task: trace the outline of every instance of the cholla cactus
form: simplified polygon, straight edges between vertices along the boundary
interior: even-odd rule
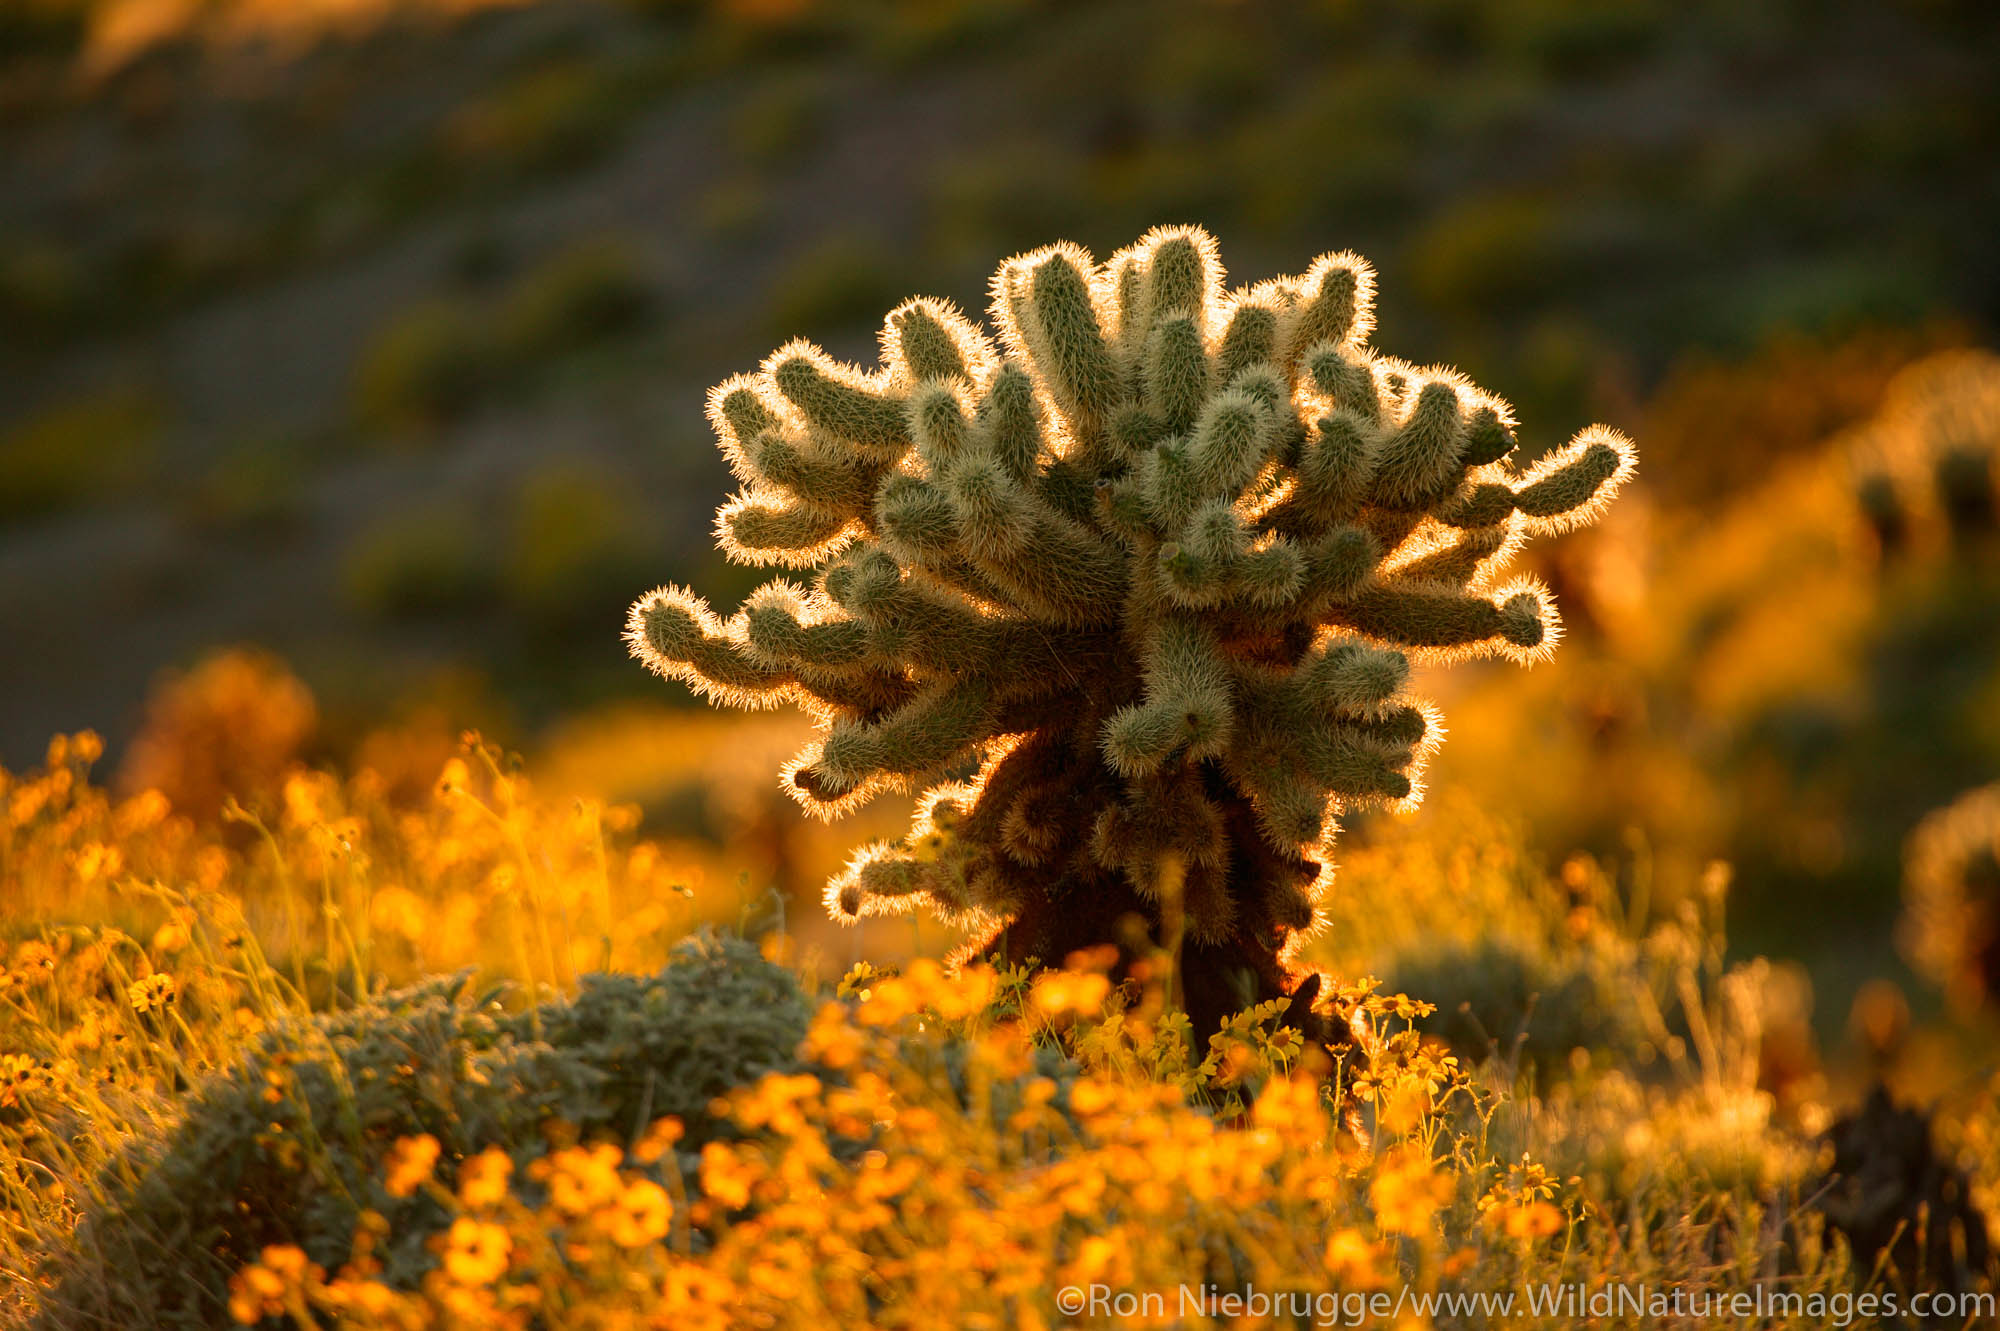
[[[1912,964],[1941,985],[1960,1005],[1973,1006],[2000,998],[2000,783],[1972,791],[1925,818],[1910,836],[1906,851],[1901,943]]]
[[[686,589],[663,587],[633,606],[627,639],[645,665],[733,707],[799,703],[820,717],[823,734],[785,770],[787,788],[811,812],[832,818],[886,788],[923,790],[910,834],[862,850],[826,893],[836,918],[925,907],[976,931],[974,950],[1056,962],[1080,947],[1129,940],[1135,920],[1181,955],[1186,1004],[1199,1030],[1242,1006],[1289,992],[1309,1007],[1286,958],[1313,923],[1339,814],[1367,803],[1414,803],[1424,757],[1442,733],[1434,708],[1407,692],[1411,663],[1498,654],[1529,662],[1550,652],[1559,626],[1544,588],[1500,573],[1525,538],[1588,522],[1634,467],[1630,443],[1600,426],[1522,469],[1509,406],[1446,368],[1420,368],[1370,348],[1374,272],[1353,253],[1323,256],[1305,273],[1226,292],[1214,241],[1198,227],[1160,228],[1100,265],[1075,245],[1055,245],[1005,262],[991,285],[998,344],[946,303],[916,298],[888,314],[878,372],[839,364],[800,341],[712,393],[709,414],[744,490],[719,511],[719,543],[734,560],[815,572],[809,581],[771,581],[726,620]]]
[[[1885,550],[1902,548],[1921,530],[1934,530],[1961,542],[2000,532],[2000,358],[1983,350],[1940,353],[1907,369],[1892,382],[1877,420],[1860,436],[1855,448],[1858,499]]]

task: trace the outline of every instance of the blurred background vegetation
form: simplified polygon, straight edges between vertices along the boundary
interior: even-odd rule
[[[865,830],[808,826],[777,795],[773,773],[798,724],[707,717],[630,664],[618,635],[626,605],[660,581],[748,590],[711,547],[711,510],[729,486],[700,410],[707,388],[796,333],[866,358],[883,310],[914,291],[984,310],[984,280],[1002,255],[1064,236],[1105,252],[1161,221],[1207,224],[1242,282],[1351,246],[1381,268],[1383,344],[1456,365],[1517,403],[1531,449],[1601,418],[1639,439],[1643,472],[1604,528],[1559,542],[1542,560],[1571,628],[1565,652],[1534,672],[1466,670],[1437,682],[1453,730],[1432,779],[1524,835],[1551,862],[1586,853],[1643,909],[1668,909],[1733,863],[1737,945],[1811,963],[1821,1028],[1837,1028],[1866,981],[1887,976],[1935,1009],[1893,944],[1904,840],[1925,814],[2000,773],[2000,566],[1991,547],[1882,549],[1845,460],[1901,370],[1947,347],[1990,343],[2000,322],[2000,14],[1982,0],[1414,0],[1411,4],[1006,0],[11,0],[0,16],[0,763],[29,767],[53,731],[97,726],[130,786],[159,785],[187,809],[266,789],[293,759],[358,761],[425,791],[465,724],[539,756],[554,785],[638,803],[650,833],[708,847],[720,876],[776,885],[808,914],[827,866]],[[1357,848],[1399,833],[1357,826]]]

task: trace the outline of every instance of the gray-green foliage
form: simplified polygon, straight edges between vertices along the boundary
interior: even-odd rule
[[[428,983],[313,1022],[307,1030],[276,1029],[244,1064],[192,1090],[183,1122],[164,1142],[138,1145],[105,1182],[109,1200],[93,1209],[73,1246],[57,1259],[42,1326],[204,1327],[227,1325],[226,1279],[269,1243],[295,1243],[330,1271],[346,1260],[360,1210],[373,1209],[391,1220],[385,1275],[392,1283],[409,1285],[431,1262],[424,1242],[447,1218],[427,1195],[393,1198],[381,1184],[382,1159],[396,1138],[428,1132],[442,1145],[439,1171],[489,1146],[507,1150],[520,1165],[549,1148],[542,1128],[558,1120],[582,1134],[628,1140],[664,1114],[679,1116],[686,1126],[684,1153],[725,1130],[706,1110],[713,1097],[773,1070],[793,1070],[811,1006],[792,975],[741,940],[699,938],[683,943],[668,967],[653,975],[586,976],[574,996],[512,1014],[467,992],[466,978]]]
[[[769,583],[726,619],[687,589],[662,587],[634,605],[627,637],[647,666],[734,707],[803,704],[823,731],[786,771],[786,786],[809,810],[833,817],[888,787],[924,791],[910,835],[865,848],[828,890],[839,917],[924,906],[980,927],[1033,915],[1087,917],[1121,892],[1180,922],[1191,943],[1269,953],[1312,922],[1338,814],[1360,803],[1413,800],[1439,717],[1406,689],[1411,662],[1497,653],[1529,661],[1551,649],[1558,625],[1546,590],[1502,571],[1524,539],[1587,522],[1633,469],[1628,441],[1601,426],[1521,468],[1510,407],[1449,369],[1416,367],[1371,348],[1373,271],[1355,254],[1325,255],[1301,275],[1227,292],[1213,240],[1197,227],[1160,228],[1100,265],[1078,247],[1058,244],[1003,263],[992,286],[996,342],[944,302],[916,298],[888,314],[876,372],[838,363],[799,341],[713,391],[709,413],[742,490],[719,511],[718,539],[734,560],[812,572]]]
[[[1474,1062],[1492,1056],[1534,1068],[1542,1075],[1563,1069],[1575,1049],[1606,1051],[1614,1058],[1627,1058],[1651,1035],[1637,990],[1647,987],[1650,977],[1619,951],[1599,947],[1545,948],[1502,937],[1486,937],[1470,943],[1456,943],[1399,957],[1384,983],[1388,991],[1415,994],[1438,1009],[1423,1025]]]

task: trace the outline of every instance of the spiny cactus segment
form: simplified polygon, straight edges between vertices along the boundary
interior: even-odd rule
[[[1906,848],[1901,943],[1913,964],[1965,1007],[2000,1001],[2000,782],[1971,792],[1925,818],[1911,835]]]
[[[1982,350],[1960,350],[1933,356],[1904,371],[1891,385],[1876,421],[1861,434],[1854,447],[1858,502],[1885,551],[1897,552],[1926,530],[1961,544],[2000,533],[2000,357]]]
[[[712,392],[709,413],[742,490],[719,511],[718,540],[733,560],[813,572],[768,583],[726,619],[685,588],[659,588],[632,607],[627,639],[646,666],[732,707],[799,704],[820,719],[822,735],[785,770],[786,787],[812,813],[836,817],[884,789],[922,790],[910,834],[864,848],[827,890],[837,918],[924,907],[976,931],[974,950],[1058,962],[1076,948],[1129,939],[1134,918],[1181,955],[1186,999],[1198,1029],[1256,1001],[1301,990],[1286,957],[1313,925],[1339,814],[1366,803],[1413,803],[1441,727],[1434,707],[1407,692],[1411,664],[1497,654],[1529,662],[1551,651],[1560,627],[1545,588],[1501,573],[1526,538],[1587,523],[1633,470],[1633,448],[1618,433],[1596,426],[1529,466],[1518,466],[1511,408],[1448,368],[1420,368],[1372,349],[1374,271],[1351,252],[1322,256],[1303,274],[1227,291],[1214,240],[1198,227],[1159,228],[1101,264],[1075,245],[1057,244],[1003,263],[991,286],[997,343],[945,302],[915,298],[888,314],[878,371],[842,365],[800,340]]]

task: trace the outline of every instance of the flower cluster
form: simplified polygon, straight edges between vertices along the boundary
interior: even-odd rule
[[[296,1025],[311,1008],[456,967],[568,989],[585,970],[653,970],[694,923],[681,884],[691,869],[675,852],[636,838],[637,809],[539,794],[506,757],[470,734],[430,787],[405,796],[402,783],[366,766],[345,777],[296,766],[217,808],[188,808],[151,786],[122,796],[90,779],[104,744],[91,732],[52,740],[41,769],[19,774],[0,769],[0,1222],[23,1243],[62,1242],[90,1206],[125,1135],[83,1125],[124,1125],[148,1137],[177,1123],[189,1085],[236,1064],[276,1027]],[[268,1122],[242,1145],[294,1154],[306,1145],[283,1123],[299,1092],[280,1056],[263,1065]],[[436,1162],[412,1144],[389,1181],[414,1192]],[[648,1232],[655,1207],[638,1197],[626,1234]],[[258,1276],[244,1297],[272,1300]],[[257,713],[254,698],[231,711]]]
[[[1287,1073],[1302,1053],[1295,1034],[1249,1012],[1218,1034],[1199,1063],[1169,1049],[1186,1041],[1186,1025],[1144,987],[1113,986],[1087,956],[1075,971],[970,970],[952,977],[926,961],[893,975],[862,966],[819,1010],[800,1049],[813,1071],[769,1074],[716,1105],[740,1134],[679,1153],[680,1123],[662,1119],[635,1140],[557,1143],[520,1172],[494,1150],[457,1162],[453,1181],[434,1176],[437,1143],[420,1137],[395,1143],[383,1165],[392,1186],[426,1187],[450,1216],[432,1243],[436,1265],[414,1288],[394,1288],[368,1260],[369,1226],[354,1259],[335,1274],[308,1273],[302,1297],[326,1323],[352,1328],[907,1325],[1058,1325],[1055,1292],[1070,1285],[1171,1289],[1192,1281],[1342,1295],[1400,1287],[1437,1291],[1465,1284],[1469,1272],[1550,1255],[1545,1242],[1580,1213],[1531,1160],[1507,1169],[1482,1156],[1472,1125],[1490,1108],[1454,1060],[1416,1039],[1406,1023],[1422,1006],[1363,986],[1334,996],[1369,1037],[1367,1077]],[[239,1273],[238,1320],[254,1323],[296,1292],[261,1261]]]

